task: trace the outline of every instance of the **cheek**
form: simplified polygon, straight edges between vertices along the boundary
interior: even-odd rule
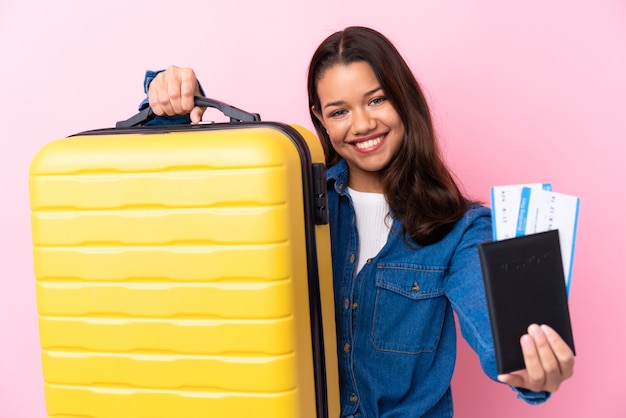
[[[404,141],[406,137],[406,131],[405,126],[402,121],[398,118],[394,119],[396,120],[391,121],[394,130],[396,131],[399,138],[400,142]]]
[[[338,137],[334,135],[332,131],[328,131],[329,139],[330,137],[330,142],[333,147],[333,148],[337,148],[340,144],[341,142],[338,138]]]
[[[324,127],[326,134],[329,138],[331,142],[333,142],[335,137],[336,137],[335,131],[332,126],[330,126],[326,124]]]
[[[346,129],[346,123],[339,123],[335,122],[326,125],[326,130],[328,135],[330,139],[333,144],[342,142],[345,139],[347,130]]]
[[[328,128],[327,132],[330,141],[330,145],[341,157],[345,157],[345,153],[346,145],[344,141],[344,136],[341,132],[336,129]]]

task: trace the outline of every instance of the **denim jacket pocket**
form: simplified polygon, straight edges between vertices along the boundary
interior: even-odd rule
[[[371,333],[371,342],[377,350],[411,354],[416,354],[433,351],[437,345],[441,334],[447,305],[443,284],[447,269],[443,267],[404,265],[379,265],[376,277],[376,296]]]

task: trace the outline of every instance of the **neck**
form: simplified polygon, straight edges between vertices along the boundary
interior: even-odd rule
[[[356,172],[353,170],[349,173],[348,185],[351,189],[362,192],[373,193],[379,193],[383,194],[384,190],[380,173],[366,173]]]

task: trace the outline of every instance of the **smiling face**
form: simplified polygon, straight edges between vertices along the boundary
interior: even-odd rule
[[[349,186],[356,190],[368,192],[383,192],[380,171],[387,167],[398,151],[405,135],[405,127],[399,115],[381,87],[370,65],[366,62],[358,61],[346,65],[337,64],[327,69],[317,83],[317,93],[319,98],[320,108],[313,108],[314,113],[324,126],[331,141],[332,146],[339,155],[346,160],[349,168]]]

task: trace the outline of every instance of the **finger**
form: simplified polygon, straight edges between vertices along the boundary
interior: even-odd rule
[[[541,375],[537,370],[541,370],[540,362],[534,346],[533,338],[530,335],[526,334],[520,338],[520,343],[525,362],[525,369],[505,374],[498,375],[498,380],[513,386],[526,388],[532,390],[536,390],[543,382]],[[533,376],[531,377],[529,370],[533,372]],[[531,383],[536,380],[536,383]]]
[[[551,347],[551,349],[558,363],[562,380],[569,378],[573,375],[574,362],[574,353],[567,343],[553,329],[547,325],[542,325],[541,327]]]
[[[159,88],[158,86],[160,77],[162,77],[160,72],[149,85],[148,90],[148,98],[149,104],[151,108],[154,113],[160,116],[165,113],[161,106],[159,95]]]
[[[181,104],[181,92],[180,69],[171,65],[165,73],[166,82],[164,88],[164,96],[161,102],[163,107],[168,109],[169,111],[168,115],[172,116],[173,115],[185,113]],[[167,105],[163,103],[167,101]]]
[[[196,76],[194,72],[191,68],[181,69],[179,78],[180,82],[180,98],[182,110],[186,113],[190,113],[195,106],[194,101],[194,96],[199,94],[199,88]]]
[[[536,325],[531,325],[529,328],[529,334],[526,334],[521,337],[520,342],[527,372],[526,381],[523,387],[535,391],[539,391],[543,389],[546,378],[539,354],[535,342],[535,338],[532,334],[537,332]]]
[[[172,116],[176,114],[171,104],[169,88],[171,77],[170,68],[164,72],[158,74],[149,86],[149,91],[153,93],[149,95],[150,105],[155,113],[158,115],[167,115]]]
[[[499,381],[507,384],[514,387],[524,387],[528,379],[528,375],[526,369],[506,374],[502,374],[497,377]]]
[[[544,377],[543,390],[552,392],[557,390],[563,379],[561,375],[561,371],[559,362],[547,337],[542,328],[535,324],[533,324],[528,329],[529,333],[532,336],[543,372]]]
[[[205,107],[194,107],[190,114],[191,121],[193,124],[197,124],[201,122],[202,120],[203,115],[206,109]]]

